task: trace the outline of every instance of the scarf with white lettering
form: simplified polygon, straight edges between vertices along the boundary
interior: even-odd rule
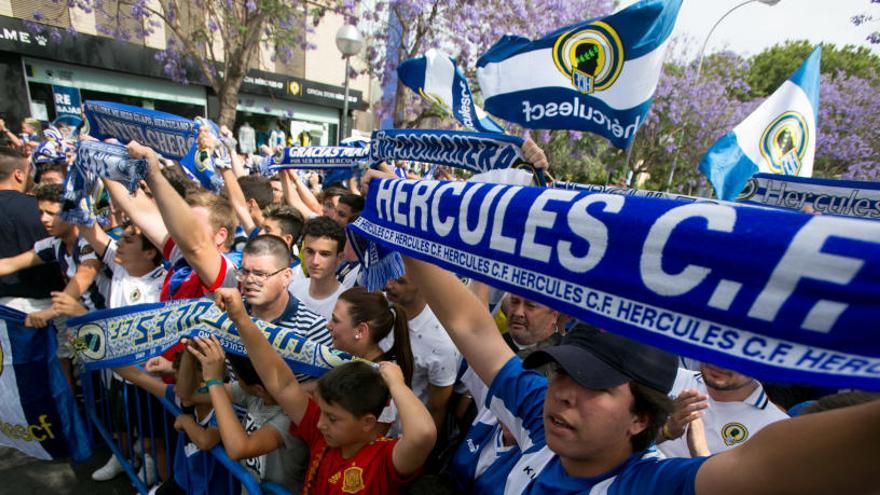
[[[378,247],[366,254],[380,260],[392,251],[416,258],[531,299],[586,322],[678,354],[730,368],[760,379],[880,390],[880,343],[871,330],[880,316],[880,224],[857,219],[810,215],[782,210],[545,188],[453,182],[390,180],[372,182],[363,213],[349,228]]]
[[[495,169],[507,168],[526,162],[521,150],[524,140],[520,137],[500,134],[442,130],[406,129],[374,130],[370,150],[370,158],[375,163],[390,160],[406,160],[455,167],[479,173]]]
[[[75,159],[66,176],[62,201],[61,219],[68,223],[91,226],[95,220],[95,202],[101,190],[100,178],[104,177],[122,183],[131,193],[136,190],[139,182],[145,178],[147,173],[147,164],[145,160],[130,158],[124,146],[96,141],[83,140],[78,145]]]
[[[223,187],[222,179],[215,169],[215,161],[223,158],[216,158],[209,153],[198,150],[196,138],[200,127],[208,124],[215,135],[220,134],[215,125],[206,119],[191,120],[169,113],[116,103],[99,101],[85,101],[84,112],[88,122],[90,135],[101,140],[112,138],[124,144],[133,140],[150,147],[165,158],[177,161],[183,166],[188,175],[199,181],[204,188],[217,192]],[[222,156],[224,146],[216,146],[214,152]]]
[[[108,310],[96,311],[80,317],[69,319],[67,323],[74,336],[74,346],[87,369],[111,368],[136,364],[161,354],[178,343],[182,337],[217,337],[225,351],[242,356],[247,356],[246,350],[233,323],[228,319],[228,315],[208,299],[191,299],[136,305]],[[284,359],[294,372],[318,376],[335,367],[353,360],[351,356],[300,336],[293,330],[276,326],[260,320],[254,320],[269,342]]]
[[[752,176],[737,200],[745,203],[792,209],[823,214],[829,214],[876,220],[880,217],[880,183],[867,181],[843,180],[789,176],[763,173]]]

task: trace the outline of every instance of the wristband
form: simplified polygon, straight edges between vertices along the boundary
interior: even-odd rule
[[[206,381],[204,386],[199,388],[196,393],[209,393],[209,388],[213,385],[222,385],[225,383],[221,380],[212,378]]]

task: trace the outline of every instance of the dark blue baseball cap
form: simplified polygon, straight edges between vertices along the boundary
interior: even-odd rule
[[[678,367],[678,360],[674,355],[650,346],[610,333],[595,329],[584,324],[579,324],[566,334],[559,345],[544,348],[534,352],[525,359],[524,368],[535,368],[554,361],[569,376],[577,383],[586,388],[599,390],[611,388],[631,382],[636,382],[665,394],[669,393],[674,383]]]

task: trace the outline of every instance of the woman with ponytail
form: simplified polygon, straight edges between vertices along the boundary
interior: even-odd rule
[[[370,292],[362,287],[354,287],[343,292],[338,298],[327,327],[333,340],[333,347],[357,357],[377,363],[383,361],[394,361],[401,369],[406,385],[411,388],[414,365],[414,360],[410,344],[408,318],[404,309],[398,304],[390,304],[381,292]],[[392,439],[400,434],[398,425],[396,408],[392,402],[378,418],[378,422],[388,424],[389,429],[383,433]],[[383,350],[380,344],[390,333],[393,339],[393,343],[388,351]]]

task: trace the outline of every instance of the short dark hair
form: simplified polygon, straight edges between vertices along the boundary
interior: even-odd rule
[[[842,392],[822,397],[801,409],[798,415],[810,414],[863,404],[869,402],[880,399],[880,394],[861,391],[849,391],[847,392]]]
[[[309,236],[317,238],[325,237],[337,242],[337,253],[342,252],[345,246],[346,238],[344,228],[327,216],[321,216],[310,219],[306,222],[303,229],[303,238]]]
[[[278,237],[269,235],[261,235],[249,240],[244,246],[243,251],[243,255],[260,256],[271,256],[284,266],[289,266],[291,262],[290,255],[290,250],[286,243]]]
[[[302,215],[298,210],[288,205],[272,205],[267,208],[265,212],[265,219],[272,219],[278,221],[281,232],[285,235],[291,235],[295,243],[299,239],[303,228],[304,222]]]
[[[14,170],[26,170],[28,165],[27,159],[18,151],[10,147],[0,147],[0,181],[5,181],[13,174]]]
[[[272,204],[274,197],[274,192],[271,186],[268,178],[261,176],[244,176],[238,178],[238,183],[241,188],[245,198],[248,200],[253,199],[261,210]]]
[[[167,166],[161,169],[161,173],[164,177],[180,196],[185,198],[187,195],[201,191],[202,189],[199,185],[187,177],[180,166]]]
[[[365,203],[364,197],[357,194],[350,193],[346,193],[339,197],[339,204],[344,204],[350,207],[354,214],[359,214],[363,210]]]
[[[34,195],[37,201],[43,201],[55,203],[62,203],[63,186],[60,184],[49,183],[51,184],[38,184],[34,191]]]
[[[634,397],[634,402],[630,412],[636,415],[644,415],[649,419],[645,430],[633,436],[630,440],[634,452],[639,452],[648,449],[654,442],[673,409],[673,402],[666,394],[635,381],[629,382],[630,389]]]
[[[263,386],[263,383],[249,358],[245,356],[240,356],[231,354],[227,354],[227,358],[237,379],[247,385],[251,386],[258,385]]]
[[[45,173],[50,172],[59,172],[63,178],[66,176],[68,168],[66,163],[53,162],[51,163],[44,164],[37,168],[35,176],[35,182],[39,183]]]
[[[330,404],[338,405],[359,419],[368,414],[372,414],[378,418],[389,401],[389,390],[375,365],[359,361],[354,361],[340,366],[329,371],[318,380],[318,393],[322,400]]]

